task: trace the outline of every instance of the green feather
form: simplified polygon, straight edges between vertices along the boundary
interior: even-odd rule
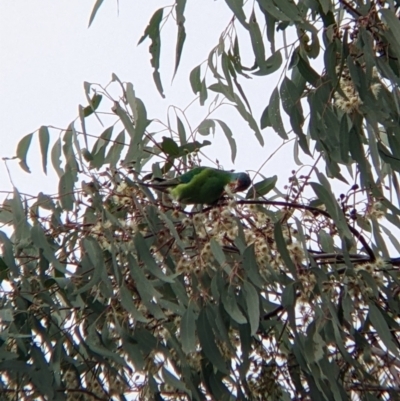
[[[185,204],[212,204],[218,201],[223,195],[227,184],[235,184],[234,192],[238,192],[247,189],[251,182],[249,176],[245,173],[233,173],[228,171],[220,170],[209,167],[196,167],[184,174],[173,179],[157,183],[145,184],[155,189],[162,191],[169,192],[174,199]]]

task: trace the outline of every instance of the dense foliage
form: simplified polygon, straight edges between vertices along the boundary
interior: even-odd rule
[[[28,172],[27,156],[32,137],[39,137],[44,172],[49,158],[59,178],[58,195],[22,196],[16,188],[0,209],[0,219],[8,228],[1,232],[2,255],[0,259],[1,298],[0,375],[1,399],[14,400],[376,400],[400,400],[400,297],[399,188],[400,154],[400,24],[399,1],[259,0],[243,4],[243,0],[225,0],[234,16],[203,65],[195,67],[190,75],[191,88],[199,98],[199,107],[208,104],[208,94],[219,93],[227,104],[233,105],[263,146],[265,128],[278,134],[284,145],[295,142],[294,158],[299,166],[285,187],[277,185],[277,177],[254,177],[254,185],[241,197],[224,197],[217,205],[186,207],[171,201],[169,197],[139,184],[154,177],[173,177],[198,164],[211,142],[198,138],[220,129],[229,141],[233,161],[239,148],[227,121],[212,118],[212,114],[193,130],[182,111],[159,130],[160,121],[148,120],[144,103],[136,96],[132,85],[113,76],[112,86],[120,91],[114,98],[109,89],[86,83],[89,106],[80,108],[79,117],[51,145],[48,126],[21,139],[16,153],[22,168]],[[178,29],[175,63],[176,74],[186,37],[184,16],[186,0],[177,0],[175,6],[155,11],[141,41],[149,41],[155,86],[164,94],[160,74],[161,24],[174,18]],[[262,116],[253,116],[243,80],[247,75],[260,80],[279,69],[282,73]],[[103,118],[100,111],[113,109],[113,122],[101,134],[87,130],[86,119]],[[240,42],[252,47],[255,64],[250,68],[241,64]],[[314,158],[311,167],[299,161],[305,154]],[[285,37],[285,47],[276,49],[276,36]],[[103,1],[98,0],[91,17],[92,22]]]

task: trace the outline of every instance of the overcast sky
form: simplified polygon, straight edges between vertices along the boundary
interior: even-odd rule
[[[78,116],[78,104],[87,105],[83,88],[84,81],[107,85],[113,72],[123,81],[133,83],[136,93],[145,103],[149,117],[166,121],[168,106],[172,104],[184,108],[195,98],[189,84],[189,72],[207,58],[209,51],[217,44],[221,31],[228,25],[232,14],[223,1],[205,0],[198,2],[189,1],[186,10],[187,37],[180,67],[175,80],[171,82],[175,55],[176,25],[172,19],[163,27],[161,70],[166,99],[160,97],[153,82],[148,50],[149,41],[136,46],[156,8],[173,3],[159,0],[145,1],[120,0],[119,4],[112,0],[105,0],[90,29],[88,23],[94,1],[70,0],[48,0],[0,2],[0,104],[1,138],[0,157],[14,156],[17,143],[25,135],[35,131],[43,124],[64,128]],[[263,130],[266,146],[261,148],[250,129],[233,108],[226,108],[214,116],[224,119],[230,126],[238,143],[238,156],[235,165],[231,164],[229,147],[221,131],[212,140],[214,145],[205,150],[212,160],[218,159],[226,169],[233,168],[240,170],[258,169],[280,143],[278,136],[270,130]],[[55,179],[50,165],[48,178],[42,174],[35,137],[28,161],[32,169],[32,175],[20,171],[17,160],[10,163],[14,183],[21,191],[33,193],[54,191]],[[259,121],[261,113],[268,101],[272,90],[278,82],[279,75],[275,74],[262,79],[240,80],[249,92],[255,119]],[[269,177],[279,171],[279,177],[286,177],[295,165],[290,163],[292,157],[290,144],[287,152],[268,163],[262,172]],[[188,114],[193,128],[207,115],[207,108],[193,105]],[[0,189],[12,189],[3,162],[0,167],[3,179]],[[253,65],[252,57],[245,57],[250,43],[241,42],[245,64]],[[94,125],[91,134],[100,135],[102,128]],[[59,135],[54,131],[53,140]]]

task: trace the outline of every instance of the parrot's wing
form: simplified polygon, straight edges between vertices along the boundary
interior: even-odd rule
[[[208,167],[196,167],[183,174],[172,179],[165,180],[161,179],[157,179],[152,181],[148,183],[140,182],[140,184],[161,191],[167,191],[172,188],[174,188],[180,184],[188,184],[192,181],[194,177],[201,173],[204,170]]]
[[[214,204],[223,194],[225,185],[230,182],[231,173],[211,168],[203,168],[195,173],[187,183],[182,183],[178,185],[170,191],[171,195],[179,202],[189,204]]]
[[[195,167],[187,172],[175,178],[174,181],[175,179],[179,180],[178,184],[187,184],[193,181],[193,179],[201,173],[206,170],[211,169],[210,167]]]

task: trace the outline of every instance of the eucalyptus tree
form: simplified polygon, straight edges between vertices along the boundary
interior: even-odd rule
[[[227,26],[221,25],[221,37],[200,65],[193,65],[186,90],[194,92],[195,108],[210,108],[206,118],[194,127],[183,108],[175,107],[175,118],[149,120],[145,105],[131,84],[114,75],[109,86],[84,83],[89,105],[79,107],[78,117],[52,142],[46,126],[20,140],[16,153],[22,169],[29,173],[27,157],[32,139],[39,141],[44,172],[50,164],[58,176],[58,195],[23,196],[16,188],[1,206],[0,218],[6,228],[0,234],[2,253],[0,260],[1,297],[0,384],[2,399],[15,400],[364,400],[395,400],[400,398],[399,320],[400,268],[399,218],[400,122],[400,29],[398,0],[254,0],[224,0],[232,16]],[[285,185],[279,181],[279,173],[267,177],[252,173],[253,184],[242,197],[227,192],[215,205],[184,206],[142,183],[174,177],[198,166],[213,144],[210,134],[226,136],[232,161],[245,145],[236,140],[230,122],[214,117],[219,107],[230,107],[245,121],[262,149],[267,136],[278,135],[298,167]],[[163,96],[161,44],[169,40],[160,29],[166,24],[176,24],[176,53],[170,60],[177,75],[182,53],[195,50],[186,48],[186,0],[179,0],[155,11],[139,42],[149,44],[150,68],[158,92]],[[247,78],[275,87],[261,114],[252,111],[255,100],[248,95],[246,83]],[[88,118],[101,120],[111,109],[112,123],[102,132],[87,128]],[[89,22],[101,11],[102,0],[97,0]],[[253,62],[246,66],[242,61],[244,52],[251,51]],[[271,84],[270,74],[279,71],[281,75]]]

